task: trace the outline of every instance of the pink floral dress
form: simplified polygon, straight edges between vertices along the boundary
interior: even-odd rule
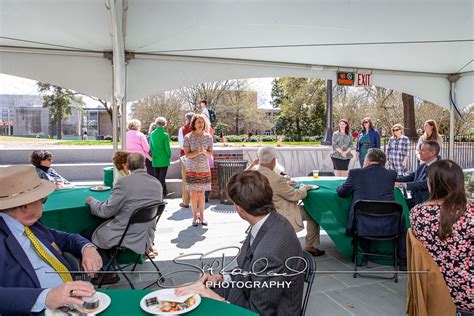
[[[467,311],[474,310],[474,203],[467,201],[466,210],[459,220],[454,224],[451,236],[442,241],[438,238],[439,222],[439,212],[442,205],[429,205],[425,203],[417,205],[410,211],[410,219],[413,233],[420,242],[424,245],[437,264],[444,278],[453,300],[458,310]]]

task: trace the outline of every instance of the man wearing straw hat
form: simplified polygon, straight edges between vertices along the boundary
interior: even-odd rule
[[[91,276],[102,267],[102,261],[94,246],[86,239],[76,234],[70,234],[46,228],[39,220],[42,216],[43,206],[47,196],[55,190],[55,184],[49,181],[40,179],[33,166],[22,165],[0,168],[0,314],[5,315],[11,314],[15,315],[39,312],[46,308],[54,309],[62,305],[71,304],[83,305],[81,297],[93,295],[94,291],[86,282],[78,281],[73,281],[70,272],[71,268],[61,252],[69,252],[78,257],[82,257],[82,265],[85,271]]]

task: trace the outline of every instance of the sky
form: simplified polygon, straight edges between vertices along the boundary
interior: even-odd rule
[[[0,94],[15,94],[38,95],[36,84],[37,81],[5,74],[0,74]],[[253,78],[249,80],[248,78],[250,87],[258,92],[257,106],[260,108],[271,108],[270,102],[271,96],[271,83],[274,78]],[[86,97],[84,99],[88,107],[97,107],[101,106],[100,103]]]

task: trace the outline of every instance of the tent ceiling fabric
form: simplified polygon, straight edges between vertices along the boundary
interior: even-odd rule
[[[245,0],[153,0],[62,0],[0,0],[0,72],[21,76],[57,84],[88,94],[111,100],[111,61],[101,56],[102,52],[112,52],[118,45],[112,36],[115,32],[110,13],[110,3],[121,3],[116,7],[124,9],[123,19],[124,49],[136,55],[128,63],[126,73],[126,94],[129,101],[159,92],[201,82],[223,79],[276,76],[316,76],[335,79],[337,68],[362,69],[373,70],[373,84],[409,93],[449,108],[449,84],[446,74],[463,73],[456,86],[456,99],[459,107],[464,107],[474,103],[474,0],[399,0],[315,0],[311,1],[269,0],[265,1]],[[42,51],[17,53],[7,46],[47,49]],[[67,52],[76,50],[90,55],[67,55]],[[48,49],[65,50],[67,56],[61,56],[61,50],[53,54]]]

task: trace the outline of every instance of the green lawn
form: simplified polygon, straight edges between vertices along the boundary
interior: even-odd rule
[[[49,142],[53,141],[53,140],[45,138],[34,138],[24,137],[6,136],[0,136],[0,141],[15,142]]]

